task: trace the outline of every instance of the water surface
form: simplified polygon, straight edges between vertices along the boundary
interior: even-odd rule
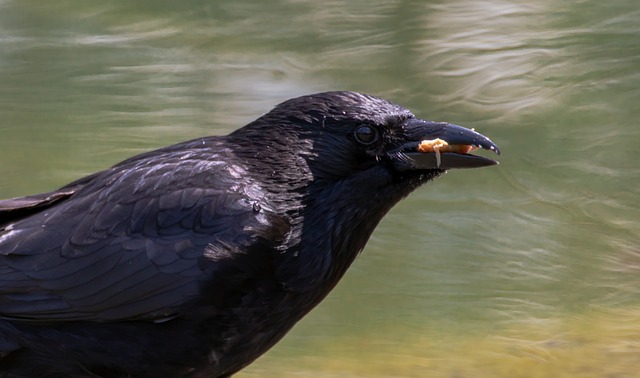
[[[545,0],[515,1],[287,1],[219,2],[199,1],[136,3],[125,1],[62,1],[48,2],[0,0],[0,198],[50,190],[138,153],[198,136],[227,133],[268,111],[273,105],[290,97],[324,90],[347,89],[371,93],[405,105],[421,118],[454,122],[475,129],[491,137],[504,151],[497,168],[452,172],[414,193],[384,219],[366,249],[336,290],[270,352],[237,376],[246,378],[271,376],[288,377],[634,377],[640,365],[640,166],[636,156],[640,142],[640,9],[635,1],[565,3]]]

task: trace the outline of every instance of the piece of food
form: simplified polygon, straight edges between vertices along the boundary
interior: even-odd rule
[[[425,153],[434,152],[436,155],[437,166],[439,167],[441,162],[441,158],[440,153],[445,152],[452,152],[466,154],[479,148],[477,146],[469,145],[449,145],[445,140],[438,138],[430,140],[424,140],[418,145],[417,150],[420,152]]]

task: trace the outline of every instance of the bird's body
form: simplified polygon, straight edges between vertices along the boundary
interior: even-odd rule
[[[289,329],[329,293],[364,246],[383,215],[404,196],[449,168],[466,167],[455,159],[463,158],[468,167],[489,165],[488,159],[467,155],[429,164],[413,145],[433,134],[498,151],[488,139],[460,127],[417,120],[409,111],[383,100],[351,92],[328,92],[287,101],[259,119],[229,135],[203,138],[144,153],[50,193],[0,201],[0,377],[226,377],[238,371],[274,345]]]

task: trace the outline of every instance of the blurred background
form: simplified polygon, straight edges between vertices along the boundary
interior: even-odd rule
[[[549,0],[349,1],[157,1],[153,2],[0,0],[0,198],[48,191],[138,153],[199,136],[228,133],[254,119],[287,98],[320,91],[344,89],[370,93],[406,106],[420,118],[457,123],[491,137],[503,150],[498,167],[452,172],[412,194],[383,220],[365,250],[338,287],[279,344],[237,377],[638,377],[640,366],[640,167],[640,7],[636,0],[558,2]]]

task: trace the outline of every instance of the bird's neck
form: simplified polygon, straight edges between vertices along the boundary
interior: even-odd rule
[[[418,186],[434,177],[418,177],[414,180],[400,180],[387,170],[382,167],[361,172],[330,183],[317,180],[310,182],[299,202],[300,210],[294,217],[294,226],[292,230],[293,241],[295,246],[282,267],[283,271],[281,277],[287,277],[285,285],[294,290],[316,290],[323,297],[335,286],[364,247],[383,216],[396,204]]]

